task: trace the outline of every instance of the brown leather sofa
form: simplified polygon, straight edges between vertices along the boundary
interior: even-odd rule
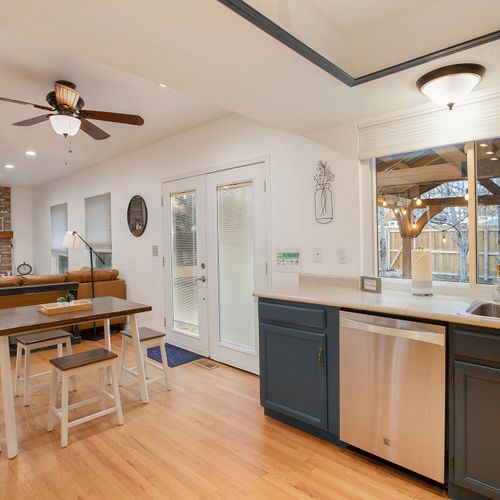
[[[78,290],[78,298],[91,298],[90,270],[83,269],[76,271],[70,271],[63,275],[30,275],[19,277],[0,277],[0,289],[9,289],[8,294],[0,294],[0,309],[5,308],[54,302],[60,297],[66,295],[67,291],[57,290],[50,291],[50,287],[44,287],[40,285],[48,285],[75,282],[79,283]],[[126,299],[126,285],[124,280],[118,278],[119,271],[115,270],[99,270],[94,270],[95,292],[95,297],[110,296]],[[112,325],[125,323],[125,318],[115,318],[110,321]],[[93,327],[92,323],[79,325],[80,331]],[[98,321],[95,326],[103,326],[103,321]],[[30,289],[28,293],[26,287]]]

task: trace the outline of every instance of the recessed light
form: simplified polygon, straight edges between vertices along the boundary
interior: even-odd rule
[[[485,155],[486,154],[488,155],[492,155],[495,153],[492,151],[486,151]]]
[[[30,157],[36,156],[37,153],[35,151],[31,150],[27,150],[26,152],[25,150],[25,154],[28,156],[32,156]]]
[[[160,83],[159,86],[163,88],[166,88],[168,86],[166,84],[162,83]]]
[[[498,158],[497,157],[493,157],[489,159],[492,161],[498,161]]]
[[[482,143],[481,142],[480,147],[484,147],[482,148],[487,147],[488,147],[488,144],[484,143]]]
[[[14,167],[14,165],[10,164],[5,164],[5,168],[9,169],[13,169]]]

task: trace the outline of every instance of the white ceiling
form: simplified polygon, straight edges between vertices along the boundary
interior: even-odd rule
[[[485,65],[488,73],[476,92],[500,88],[500,40],[350,89],[215,0],[105,0],[75,0],[71,2],[44,2],[25,0],[3,4],[0,26],[22,36],[24,41],[0,39],[0,63],[10,57],[8,69],[17,82],[11,86],[10,78],[0,80],[0,94],[29,100],[43,97],[55,78],[73,79],[78,83],[89,108],[142,114],[147,122],[142,129],[106,124],[106,129],[113,135],[109,142],[92,142],[82,134],[76,135],[74,169],[78,154],[86,154],[87,146],[95,151],[97,161],[120,153],[120,149],[132,149],[168,134],[224,114],[221,108],[242,114],[272,126],[300,134],[416,106],[427,105],[429,101],[415,89],[415,80],[426,71],[457,62],[472,62]],[[438,12],[452,0],[358,1],[334,0],[342,29],[359,35],[371,27],[373,37],[382,46],[389,44],[382,55],[387,59],[397,59],[409,52],[421,51],[419,39],[425,49],[447,37],[461,37],[457,41],[473,38],[474,33],[493,31],[492,26],[498,23],[492,13],[499,0],[453,0],[455,7],[447,17],[427,16],[425,30],[421,24],[423,14]],[[0,127],[5,127],[4,113],[9,112],[8,123],[32,115],[22,107],[2,103]],[[393,25],[398,41],[382,36],[393,13],[400,20],[406,16],[418,20],[413,30],[402,22]],[[49,129],[39,143],[28,147],[47,147],[47,155],[53,153],[60,144]],[[178,90],[219,107],[207,106],[172,91],[166,92],[151,82],[163,82]],[[39,54],[41,44],[64,48],[79,59],[61,58],[56,50]],[[287,14],[290,0],[276,0],[282,16]],[[7,130],[10,138],[14,127],[0,128],[1,142]],[[348,38],[338,35],[339,48]],[[422,7],[417,13],[412,9],[418,4]],[[353,5],[362,5],[362,9],[354,10]],[[346,48],[343,58],[351,56]],[[183,116],[192,116],[180,124]],[[380,4],[380,12],[372,7]],[[88,59],[82,67],[81,58]]]
[[[46,105],[45,96],[53,87],[53,81],[60,79],[70,80],[76,83],[88,109],[140,114],[146,122],[140,127],[97,121],[93,122],[112,135],[109,139],[97,141],[81,131],[71,139],[72,154],[67,153],[70,143],[61,136],[54,133],[48,122],[26,127],[13,127],[11,123],[47,113],[29,106],[0,102],[0,184],[21,187],[34,186],[68,174],[78,169],[105,161],[177,133],[219,118],[229,113],[221,108],[206,103],[172,89],[160,87],[158,83],[49,47],[40,42],[36,44],[16,34],[0,29],[0,96]],[[36,151],[37,157],[27,157],[24,152],[29,149]],[[5,169],[3,164],[15,164],[15,170]]]

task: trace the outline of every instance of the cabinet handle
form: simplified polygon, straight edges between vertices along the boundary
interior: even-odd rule
[[[318,364],[319,368],[324,368],[324,346],[321,346],[318,351]]]

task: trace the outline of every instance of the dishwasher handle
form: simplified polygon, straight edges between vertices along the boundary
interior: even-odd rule
[[[378,334],[396,337],[444,346],[445,344],[445,333],[437,333],[419,330],[414,330],[388,327],[367,323],[357,320],[342,318],[341,321],[341,327],[345,327],[358,330],[369,333]]]

